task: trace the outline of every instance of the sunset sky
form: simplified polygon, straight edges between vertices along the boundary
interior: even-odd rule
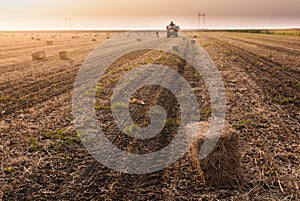
[[[70,29],[68,18],[71,19],[71,30],[82,29],[164,29],[165,25],[172,20],[183,28],[198,28],[198,13],[203,11],[207,15],[206,20],[206,28],[293,28],[300,27],[300,0],[196,0],[8,0],[0,0],[0,30],[43,30],[64,29],[67,21],[67,29]],[[201,27],[203,26],[201,21]]]

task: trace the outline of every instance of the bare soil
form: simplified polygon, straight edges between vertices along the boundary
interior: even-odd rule
[[[113,37],[116,33],[87,32],[75,33],[8,33],[0,32],[0,39],[0,199],[7,200],[300,200],[300,170],[300,55],[300,37],[241,33],[211,32],[187,33],[191,38],[197,35],[196,42],[209,53],[219,70],[227,92],[228,111],[227,116],[228,127],[234,128],[235,132],[239,134],[242,159],[241,163],[243,175],[242,182],[233,186],[209,186],[204,184],[198,173],[195,165],[187,154],[171,166],[154,173],[143,175],[130,175],[114,171],[97,162],[86,150],[81,143],[79,134],[74,130],[71,99],[73,86],[78,70],[88,54],[109,37]],[[168,113],[168,120],[164,129],[157,137],[148,141],[135,140],[123,134],[114,124],[109,99],[116,82],[129,70],[142,64],[153,63],[167,65],[176,70],[184,65],[185,70],[182,74],[195,90],[196,95],[201,104],[201,120],[207,120],[210,115],[210,100],[204,82],[191,66],[173,55],[155,51],[145,50],[131,53],[115,62],[107,71],[96,94],[97,100],[95,107],[101,125],[107,136],[118,147],[131,153],[147,153],[158,150],[168,144],[176,134],[180,115],[178,102],[169,91],[158,86],[147,86],[136,92],[132,97],[146,102],[145,106],[134,104],[130,105],[131,115],[136,124],[145,126],[149,124],[149,117],[147,113],[152,106],[158,104],[164,107]],[[47,55],[46,60],[36,61],[31,60],[31,53],[40,50],[45,50]],[[71,52],[72,60],[60,60],[57,53],[63,49]],[[46,40],[54,40],[54,45],[46,46]],[[39,42],[31,37],[42,38]]]

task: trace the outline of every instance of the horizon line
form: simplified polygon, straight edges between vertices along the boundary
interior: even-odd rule
[[[26,29],[6,30],[1,30],[0,28],[0,32],[47,32],[58,32],[56,31],[65,32],[80,32],[84,31],[89,32],[95,32],[99,31],[108,32],[121,32],[140,31],[165,31],[165,29],[145,28],[147,29],[76,29],[72,30],[58,29],[32,29],[24,30]],[[181,31],[217,31],[238,30],[300,30],[300,27],[272,28],[264,28],[260,27],[256,28],[246,28],[240,27],[242,28],[204,28],[196,29],[198,28],[192,29],[181,29]]]

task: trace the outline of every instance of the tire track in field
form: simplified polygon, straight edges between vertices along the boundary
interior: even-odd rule
[[[235,43],[233,39],[230,42],[222,37],[223,38],[218,37],[214,37],[219,43],[217,44],[219,44],[226,48],[227,47],[235,50],[236,54],[244,58],[245,59],[249,58],[248,60],[252,59],[251,63],[256,64],[255,67],[264,65],[263,66],[264,70],[268,71],[271,74],[275,73],[280,75],[282,74],[286,76],[294,79],[294,81],[298,80],[300,78],[298,77],[299,71],[297,70],[289,69],[289,72],[283,71],[279,73],[275,70],[282,67],[282,63],[276,62],[274,62],[269,59],[261,57],[254,51],[252,51],[240,45],[240,43]],[[242,52],[247,54],[248,55],[238,54],[238,52]]]
[[[128,138],[127,140],[122,137],[125,135],[121,135],[121,137],[118,136],[116,136],[117,128],[113,129],[112,130],[109,126],[106,130],[110,131],[109,133],[113,134],[112,135],[111,141],[116,142],[121,145],[122,144],[124,144],[124,142],[128,142]],[[153,86],[147,89],[148,90],[152,91],[152,92],[151,96],[154,97],[153,100],[155,102],[160,98],[158,97],[163,97],[165,94],[165,90]],[[127,64],[126,62],[122,65],[121,64],[121,69],[119,66],[116,70],[115,67],[112,67],[116,73],[117,72],[122,73],[118,75],[118,77],[122,76],[123,66],[125,63],[125,68]],[[137,122],[139,120],[137,119],[144,118],[139,115],[139,110],[137,109],[133,109],[132,112],[133,116],[137,116],[136,117]],[[145,51],[147,52],[139,51],[134,54],[138,55],[142,54],[144,56],[142,57],[147,57],[147,53],[150,51],[148,50]],[[168,111],[169,111],[171,106],[170,104],[165,104],[164,106],[167,112]],[[151,77],[147,77],[147,81],[148,80],[154,79]],[[153,147],[153,142],[150,146],[149,148],[145,148],[149,150],[152,145]],[[154,103],[148,102],[146,103],[152,105]],[[103,117],[99,119],[105,119],[105,121],[108,119]],[[118,79],[117,77],[113,76],[113,79]],[[137,55],[135,59],[135,60],[139,59]],[[104,75],[105,79],[110,79],[109,77],[105,77]],[[126,60],[126,57],[125,57],[121,59],[124,60]],[[172,82],[172,80],[167,80],[165,81]],[[109,119],[113,119],[111,115]],[[134,149],[129,147],[128,149]],[[132,55],[128,55],[131,57],[132,57]],[[129,85],[130,85],[130,83],[126,84]],[[158,41],[155,42],[158,44],[160,44],[156,42]],[[107,87],[110,88],[112,87]],[[158,90],[155,89],[157,88]]]
[[[42,82],[43,85],[36,84],[32,86],[32,85],[29,84],[30,88],[21,88],[24,90],[17,90],[13,92],[15,93],[7,93],[9,94],[13,97],[19,97],[11,101],[5,102],[3,103],[7,106],[1,110],[4,110],[6,114],[7,115],[14,112],[18,110],[29,108],[35,105],[40,104],[45,101],[49,99],[49,97],[54,97],[71,91],[74,83],[77,70],[73,70],[70,74],[70,72],[62,73],[61,76],[63,77],[55,77],[51,82],[47,83]]]
[[[213,40],[216,41],[219,45],[225,49],[232,51],[233,54],[239,57],[238,59],[244,60],[245,68],[256,82],[263,84],[262,88],[271,95],[275,95],[276,98],[278,98],[282,95],[290,97],[295,97],[293,96],[299,97],[299,92],[297,89],[295,92],[295,87],[299,80],[300,79],[298,74],[291,75],[290,73],[280,72],[280,73],[275,70],[277,65],[265,59],[259,57],[253,53],[249,52],[241,47],[232,44],[216,37],[209,37]],[[292,83],[288,82],[291,79]]]
[[[259,40],[248,37],[250,38],[235,37],[230,35],[223,35],[225,34],[217,36],[228,39],[232,41],[237,41],[246,44],[250,44],[249,48],[253,47],[251,45],[255,45],[259,47],[262,47],[262,49],[273,50],[274,52],[277,51],[281,53],[289,56],[298,57],[300,54],[300,50],[298,50],[289,46],[284,46],[276,44],[269,44],[264,41],[257,41]]]
[[[250,39],[254,39],[252,38],[262,41],[266,41],[275,45],[279,45],[288,46],[299,50],[300,46],[300,36],[282,36],[270,35],[260,34],[262,35],[256,34],[251,34],[249,35],[245,35],[244,38]]]

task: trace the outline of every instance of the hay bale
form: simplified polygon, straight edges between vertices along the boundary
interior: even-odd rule
[[[194,44],[197,42],[195,40],[191,40],[191,43]]]
[[[36,38],[37,41],[41,41],[41,38]]]
[[[96,39],[92,39],[92,41],[98,41]]]
[[[194,35],[194,38],[197,38],[197,35]]]
[[[192,135],[197,123],[199,126],[198,132],[197,132],[191,147],[190,150],[190,156],[192,160],[199,172],[201,177],[207,185],[216,186],[234,186],[239,184],[241,179],[241,175],[240,164],[241,155],[239,151],[239,138],[237,133],[232,129],[226,128],[219,138],[218,142],[211,153],[205,158],[200,160],[199,155],[200,150],[202,145],[206,139],[212,139],[216,136],[208,136],[208,130],[210,121],[190,124],[185,127],[185,131],[188,141],[193,140]]]
[[[138,37],[137,42],[141,42],[143,40],[139,38]]]
[[[172,50],[175,51],[179,51],[179,47],[177,46],[172,46]]]
[[[70,60],[71,58],[70,52],[66,51],[60,51],[59,54],[60,59],[63,60]]]
[[[32,58],[32,60],[41,60],[46,58],[46,54],[45,51],[38,51],[36,52],[35,52],[31,54]]]
[[[31,40],[35,40],[35,37],[31,37]]]
[[[53,45],[53,41],[46,41],[46,44],[49,45]]]

